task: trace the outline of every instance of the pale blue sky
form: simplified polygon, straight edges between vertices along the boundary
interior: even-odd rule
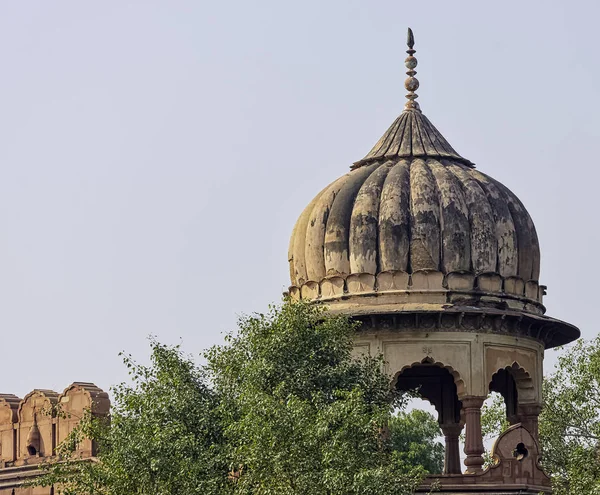
[[[352,162],[363,157],[402,109],[406,26],[415,30],[421,108],[459,153],[519,194],[535,221],[542,245],[542,283],[548,284],[547,313],[579,325],[587,337],[595,336],[599,244],[597,146],[600,135],[599,7],[592,1],[313,1],[57,1],[4,2],[0,3],[0,318],[3,358],[0,391],[23,395],[35,387],[61,390],[74,380],[93,381],[105,389],[127,376],[116,353],[123,349],[143,359],[147,354],[146,335],[156,334],[162,342],[182,342],[191,354],[221,340],[221,333],[234,328],[239,313],[264,310],[288,285],[287,242],[297,215],[323,186],[346,172]]]

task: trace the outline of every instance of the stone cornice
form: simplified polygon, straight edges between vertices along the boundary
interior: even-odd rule
[[[560,320],[544,316],[504,311],[491,310],[483,308],[452,308],[434,310],[431,306],[429,310],[363,314],[352,315],[354,319],[361,322],[359,332],[373,332],[383,330],[393,332],[430,331],[439,332],[467,332],[488,333],[534,339],[540,342],[548,349],[571,341],[579,336],[579,330],[575,327]]]

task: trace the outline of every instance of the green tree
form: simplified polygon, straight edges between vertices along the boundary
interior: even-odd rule
[[[422,466],[429,474],[440,474],[443,469],[445,446],[437,440],[442,434],[439,424],[432,414],[421,410],[415,409],[408,412],[401,411],[391,419],[389,428],[392,447],[409,465]]]
[[[382,433],[391,419],[393,409],[401,404],[401,397],[391,391],[388,378],[382,371],[382,359],[366,357],[353,359],[352,354],[355,326],[345,317],[325,317],[319,307],[296,303],[273,308],[268,313],[242,319],[238,334],[229,337],[228,345],[212,349],[208,356],[210,369],[227,416],[226,438],[232,449],[233,464],[239,474],[237,482],[238,493],[247,494],[391,494],[410,494],[421,479],[422,469],[413,467],[394,451],[390,442]]]
[[[485,442],[496,438],[497,437],[510,426],[508,421],[506,418],[506,408],[503,396],[497,392],[493,392],[483,404],[481,422],[482,435]]]
[[[343,317],[328,317],[314,305],[284,303],[265,314],[242,318],[237,333],[228,336],[225,345],[213,348],[205,356],[207,365],[199,366],[176,347],[168,347],[152,341],[152,358],[149,366],[138,364],[128,356],[123,357],[131,376],[130,382],[114,388],[110,422],[87,415],[59,449],[61,461],[48,464],[39,484],[54,484],[58,493],[85,495],[163,495],[218,494],[295,495],[410,494],[420,482],[426,469],[412,464],[417,457],[404,450],[395,450],[390,436],[384,434],[390,421],[393,428],[402,421],[392,419],[393,411],[404,403],[402,398],[389,389],[389,379],[382,371],[382,358],[352,358],[354,325]],[[92,438],[98,445],[98,462],[79,461],[73,449],[83,437]]]
[[[591,341],[581,340],[559,357],[555,372],[545,379],[543,388],[544,398],[544,409],[540,418],[540,435],[543,452],[543,465],[552,477],[554,493],[558,495],[600,494],[600,336]]]
[[[46,465],[46,474],[36,483],[47,485],[56,485],[58,493],[73,495],[93,494],[98,495],[153,494],[157,495],[226,494],[229,487],[227,480],[228,467],[218,397],[208,385],[206,372],[181,353],[179,347],[168,347],[151,340],[151,365],[145,366],[134,362],[130,356],[123,356],[131,378],[131,384],[122,384],[112,389],[112,404],[110,422],[103,418],[96,418],[88,414],[79,423],[65,442],[58,446],[59,461]],[[98,445],[98,462],[79,461],[75,449],[81,438],[92,438]]]

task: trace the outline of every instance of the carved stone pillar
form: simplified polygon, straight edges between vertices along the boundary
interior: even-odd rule
[[[520,421],[525,428],[529,431],[536,441],[538,441],[538,418],[542,408],[539,404],[524,404],[518,406],[518,416]]]
[[[466,425],[466,434],[464,451],[467,456],[464,463],[467,468],[467,473],[474,473],[481,472],[484,461],[482,456],[484,449],[481,427],[481,408],[485,399],[481,397],[466,397],[462,401]]]
[[[449,424],[441,424],[441,429],[445,437],[445,447],[444,474],[462,474],[460,463],[459,441],[459,437],[463,427],[463,425],[455,423]]]

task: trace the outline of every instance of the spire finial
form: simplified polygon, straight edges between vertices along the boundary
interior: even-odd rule
[[[415,101],[418,96],[415,92],[419,86],[419,81],[414,77],[417,72],[414,70],[417,65],[417,59],[412,55],[416,52],[413,48],[414,46],[414,36],[412,30],[408,27],[407,40],[407,44],[409,48],[406,52],[410,55],[405,60],[405,66],[409,69],[406,73],[409,77],[404,81],[405,89],[410,92],[405,97],[409,100],[405,105],[405,109],[411,109],[420,111],[419,104]]]

